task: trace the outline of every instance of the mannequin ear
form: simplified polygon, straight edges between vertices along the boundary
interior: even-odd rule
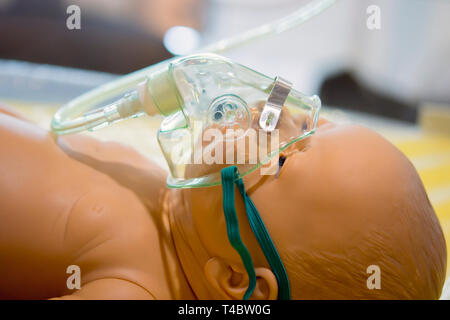
[[[248,287],[249,279],[245,268],[241,265],[233,265],[218,257],[212,257],[206,262],[204,269],[205,275],[207,280],[216,291],[221,299],[241,300],[243,297]],[[257,282],[255,289],[250,299],[263,300],[273,300],[277,299],[278,293],[278,286],[276,278],[272,271],[267,268],[256,268],[255,270]]]

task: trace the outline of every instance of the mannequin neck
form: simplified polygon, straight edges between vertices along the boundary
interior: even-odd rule
[[[169,218],[171,231],[177,255],[187,280],[195,295],[199,299],[213,299],[214,297],[203,270],[205,263],[209,260],[210,256],[203,245],[196,230],[189,204],[183,191],[178,189],[170,190],[169,201]]]

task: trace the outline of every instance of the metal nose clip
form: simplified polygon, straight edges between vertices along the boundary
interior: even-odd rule
[[[277,76],[275,79],[274,84],[263,110],[259,120],[259,124],[262,129],[267,132],[272,132],[275,128],[278,122],[280,115],[282,109],[287,97],[290,92],[292,87],[292,83],[282,78]]]

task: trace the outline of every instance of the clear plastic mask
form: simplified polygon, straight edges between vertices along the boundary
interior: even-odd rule
[[[59,134],[69,134],[87,130],[99,129],[125,119],[145,115],[163,114],[164,118],[159,129],[157,138],[170,170],[167,185],[174,188],[220,185],[220,172],[224,167],[236,165],[240,174],[238,179],[261,167],[261,174],[274,174],[273,163],[277,163],[276,155],[293,143],[315,132],[321,100],[316,96],[309,97],[293,89],[288,81],[278,77],[274,79],[220,56],[212,54],[199,54],[172,60],[155,65],[149,70],[143,82],[131,81],[126,78],[117,84],[107,84],[72,101],[59,110],[55,115],[52,122],[52,130]],[[122,98],[104,107],[94,108],[98,104],[117,93],[118,88],[126,88],[127,92]]]
[[[313,133],[317,124],[320,101],[317,96],[308,97],[291,88],[281,88],[285,95],[284,99],[276,99],[274,87],[278,81],[220,56],[210,54],[185,57],[171,62],[167,69],[148,78],[148,89],[156,106],[165,117],[159,129],[157,138],[170,170],[170,174],[167,183],[169,187],[202,187],[220,184],[220,169],[236,164],[241,177],[261,167],[263,174],[273,174],[268,163],[281,151],[293,143]],[[268,103],[271,99],[280,103],[278,111]],[[174,94],[168,96],[168,90]],[[267,172],[263,172],[265,164]]]

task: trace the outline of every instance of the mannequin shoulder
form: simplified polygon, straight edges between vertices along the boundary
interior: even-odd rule
[[[120,279],[136,284],[145,290],[152,296],[159,297],[165,293],[167,273],[164,263],[162,248],[164,240],[155,220],[134,193],[120,186],[108,186],[89,190],[78,199],[67,214],[64,236],[65,251],[70,253],[73,264],[78,265],[83,272],[83,282],[89,282],[99,279]]]

